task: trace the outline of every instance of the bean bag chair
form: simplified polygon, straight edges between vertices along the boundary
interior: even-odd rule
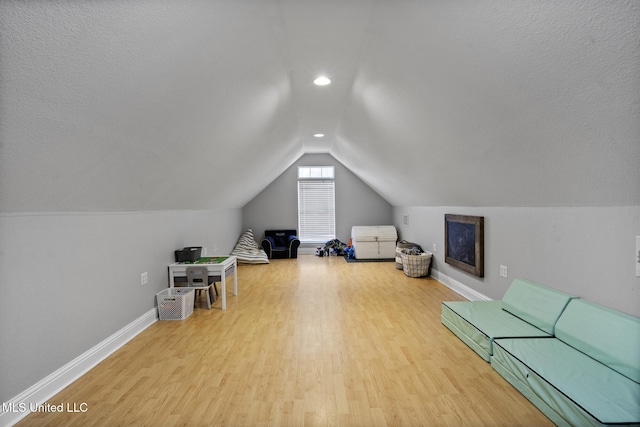
[[[241,234],[231,255],[236,255],[238,264],[263,264],[270,263],[266,253],[258,244],[255,240],[252,229],[249,229]]]

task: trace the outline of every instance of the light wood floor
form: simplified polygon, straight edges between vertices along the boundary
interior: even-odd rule
[[[294,260],[273,260],[270,265],[240,266],[238,272],[239,296],[228,292],[227,311],[221,311],[219,299],[212,310],[198,307],[190,317],[181,321],[158,321],[51,400],[51,404],[87,405],[84,413],[33,413],[21,421],[18,426],[210,426],[335,426],[552,426],[548,420],[485,362],[440,323],[440,301],[463,299],[435,280],[407,278],[393,263],[346,263],[342,258],[307,255]]]

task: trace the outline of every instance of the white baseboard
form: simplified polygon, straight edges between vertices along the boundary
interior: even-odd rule
[[[460,295],[471,301],[487,301],[492,299],[483,294],[444,274],[438,271],[439,270],[432,269],[431,276],[438,281]]]
[[[34,407],[35,409],[101,362],[137,335],[157,321],[157,311],[155,308],[150,310],[106,339],[16,396],[8,402],[2,403],[2,412],[0,412],[0,426],[12,426],[30,413]]]
[[[309,247],[299,247],[298,250],[298,254],[301,255],[315,255],[316,248],[314,246],[313,248]]]

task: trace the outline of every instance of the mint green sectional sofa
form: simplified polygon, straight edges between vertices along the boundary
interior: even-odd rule
[[[573,299],[558,320],[555,329],[555,337],[548,339],[497,339],[494,344],[494,353],[491,359],[491,366],[558,426],[599,426],[640,425],[640,319],[625,314],[581,299]]]
[[[443,302],[442,322],[486,360],[487,353],[492,367],[558,426],[640,426],[640,319],[585,300],[555,291],[533,282],[517,279],[512,284],[502,301],[474,302]],[[543,331],[546,335],[535,335],[507,315],[513,316]],[[563,297],[567,301],[553,320]],[[523,335],[517,336],[518,331],[523,331]]]
[[[554,327],[558,318],[570,300],[576,297],[525,279],[515,279],[501,301],[470,301],[442,302],[441,322],[477,353],[489,363],[492,353],[493,343],[496,338],[527,337],[550,337],[554,335]]]

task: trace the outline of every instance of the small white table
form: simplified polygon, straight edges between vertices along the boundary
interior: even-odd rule
[[[213,259],[224,257],[225,259],[219,262],[214,261],[210,262],[188,263],[180,262],[173,263],[168,266],[169,276],[169,287],[173,289],[175,282],[174,277],[186,277],[186,269],[190,266],[206,266],[210,276],[220,276],[221,288],[222,310],[226,310],[226,276],[233,274],[234,280],[234,286],[233,295],[237,295],[237,257],[233,255],[228,256],[213,257],[205,257]]]

